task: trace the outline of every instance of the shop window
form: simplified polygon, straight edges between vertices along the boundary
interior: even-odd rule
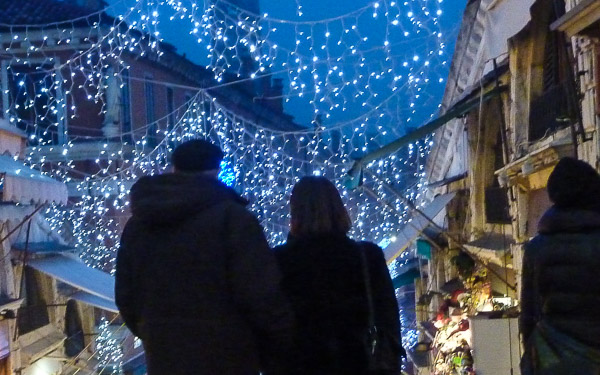
[[[83,330],[81,317],[78,311],[77,304],[74,300],[69,300],[66,307],[65,322],[65,333],[67,337],[64,344],[65,346],[65,354],[70,357],[77,356],[85,347]]]
[[[18,310],[17,319],[18,330],[21,335],[28,333],[44,326],[50,323],[47,304],[43,296],[43,290],[42,275],[28,267],[24,268],[23,280],[21,288],[21,298],[25,299],[24,305]]]

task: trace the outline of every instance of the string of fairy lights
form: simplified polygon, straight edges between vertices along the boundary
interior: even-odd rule
[[[431,64],[444,55],[445,44],[439,28],[439,17],[442,13],[440,1],[416,1],[376,1],[347,14],[319,21],[283,20],[240,8],[225,0],[217,0],[202,8],[179,1],[167,1],[178,12],[170,19],[181,18],[189,20],[194,35],[199,43],[210,43],[211,66],[217,80],[222,79],[223,73],[233,71],[240,77],[247,75],[258,76],[263,72],[286,69],[289,91],[285,96],[286,102],[294,97],[307,98],[316,116],[321,114],[327,119],[349,109],[351,105],[358,102],[366,109],[374,107],[407,82],[409,86],[403,88],[403,101],[414,115],[423,98],[423,88],[431,83],[431,74],[439,64]],[[412,116],[405,116],[401,119],[410,126]],[[279,35],[294,35],[283,39]]]
[[[377,179],[365,174],[362,188],[352,191],[344,188],[343,179],[354,159],[418,127],[436,114],[447,71],[446,42],[453,37],[441,32],[442,0],[378,0],[344,14],[311,21],[301,0],[296,0],[295,19],[277,18],[247,6],[242,8],[230,0],[119,0],[105,10],[45,25],[0,25],[0,35],[8,35],[0,51],[2,63],[2,106],[6,119],[29,134],[26,162],[67,183],[73,198],[67,206],[51,206],[46,214],[51,226],[78,249],[82,258],[90,265],[112,272],[121,229],[129,208],[128,193],[134,181],[142,175],[162,173],[169,168],[169,153],[182,141],[200,137],[210,139],[226,152],[221,179],[249,199],[272,244],[285,242],[288,229],[288,201],[292,186],[304,175],[323,175],[336,182],[354,222],[352,237],[379,242],[391,239],[409,219],[405,199],[418,202],[422,197],[425,158],[433,142],[431,137],[413,143],[386,158],[365,166]],[[207,67],[186,70],[184,84],[139,75],[134,67],[140,59],[171,69],[181,58],[162,40],[163,12],[170,14],[169,22],[177,22],[206,54]],[[123,99],[136,83],[180,89],[191,94],[160,116],[125,126]],[[248,97],[250,102],[271,103],[282,101],[285,109],[311,115],[303,127],[281,117],[287,125],[267,123],[256,119],[223,100],[232,93]],[[95,128],[86,125],[87,116],[100,117],[102,124]],[[271,80],[279,78],[282,88],[274,91]],[[251,87],[252,94],[242,94],[241,84]],[[401,198],[389,185],[399,187]],[[376,199],[365,190],[376,193]]]

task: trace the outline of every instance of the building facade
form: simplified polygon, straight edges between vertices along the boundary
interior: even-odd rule
[[[452,198],[443,208],[430,211],[428,228],[437,229],[437,234],[421,231],[420,237],[432,250],[417,281],[417,316],[422,323],[419,347],[411,352],[421,373],[447,374],[458,369],[480,373],[517,373],[521,354],[517,318],[523,244],[536,235],[539,218],[551,205],[546,190],[547,179],[557,162],[564,156],[576,157],[599,168],[598,113],[598,68],[599,6],[597,1],[548,1],[473,0],[468,3],[457,42],[440,116],[444,125],[436,131],[435,142],[427,164],[428,192],[432,206],[440,197],[452,194]],[[492,346],[480,338],[490,334],[496,337]],[[415,218],[423,217],[422,213],[414,212]]]
[[[88,267],[73,254],[74,249],[66,244],[59,234],[53,230],[43,217],[46,208],[52,204],[65,205],[68,198],[66,185],[26,166],[22,160],[25,153],[25,134],[2,119],[0,123],[0,172],[2,177],[0,215],[0,371],[3,375],[16,374],[28,375],[61,373],[68,374],[83,370],[90,372],[95,370],[96,366],[93,353],[96,349],[95,340],[95,317],[100,308],[116,313],[110,275]]]

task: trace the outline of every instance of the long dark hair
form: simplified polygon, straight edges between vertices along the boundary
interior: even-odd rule
[[[293,188],[290,201],[291,215],[291,234],[295,236],[311,236],[329,234],[345,235],[350,229],[352,225],[351,220],[345,208],[339,193],[334,184],[324,177],[310,176],[308,177],[303,177]]]

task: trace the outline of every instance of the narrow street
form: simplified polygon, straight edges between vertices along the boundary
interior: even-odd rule
[[[600,374],[600,322],[594,309],[600,302],[600,174],[600,0],[292,0],[0,0],[0,333],[0,375],[116,374],[131,375],[237,375],[306,374],[491,375]]]

